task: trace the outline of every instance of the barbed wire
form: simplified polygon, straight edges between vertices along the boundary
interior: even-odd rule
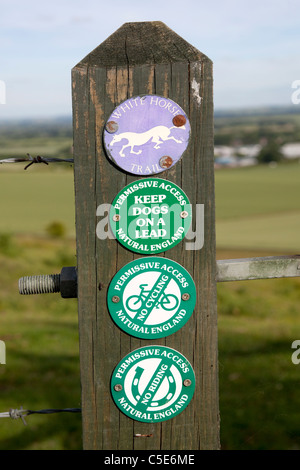
[[[25,420],[25,416],[26,416],[34,414],[49,414],[65,412],[80,413],[81,413],[81,408],[75,408],[53,409],[31,410],[24,410],[22,406],[21,405],[20,409],[11,409],[7,412],[1,412],[0,414],[0,418],[7,418],[16,419],[21,418],[25,426],[27,424]]]
[[[28,169],[32,164],[39,163],[43,163],[47,165],[51,162],[65,162],[74,163],[74,159],[72,158],[68,159],[64,159],[52,157],[45,157],[39,156],[33,157],[28,153],[27,152],[27,157],[13,157],[4,159],[0,159],[0,164],[7,163],[12,163],[29,162],[29,164],[25,166],[24,170]]]

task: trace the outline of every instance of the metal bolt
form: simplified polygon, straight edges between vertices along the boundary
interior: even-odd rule
[[[181,218],[185,218],[189,216],[187,215],[189,215],[187,211],[182,211],[180,215]]]
[[[60,274],[55,274],[51,275],[43,275],[29,276],[23,277],[19,279],[19,290],[20,294],[27,295],[31,294],[54,293],[60,291]]]
[[[122,390],[122,388],[123,388],[121,384],[117,384],[114,386],[114,390],[118,392]]]
[[[112,302],[117,303],[121,300],[120,299],[118,296],[113,296],[112,298]]]
[[[116,222],[120,220],[120,215],[119,214],[114,214],[116,215],[113,215],[112,219],[114,219],[112,220]]]
[[[45,275],[27,276],[23,277],[19,279],[19,293],[23,295],[28,295],[60,292],[63,298],[77,298],[77,272],[75,267],[66,267],[62,269],[60,274]]]
[[[183,381],[183,385],[187,387],[191,385],[192,383],[193,382],[189,379],[186,379]]]
[[[190,299],[190,294],[186,293],[183,293],[181,299],[182,297],[182,300],[186,301]]]
[[[174,117],[172,121],[174,125],[174,126],[179,127],[183,126],[186,122],[186,120],[185,116],[181,115],[178,115]]]
[[[169,156],[163,156],[159,161],[159,163],[160,167],[166,169],[170,168],[173,163],[173,159]]]
[[[113,121],[108,121],[106,124],[105,128],[108,133],[113,133],[117,132],[118,128],[118,123],[117,123]]]

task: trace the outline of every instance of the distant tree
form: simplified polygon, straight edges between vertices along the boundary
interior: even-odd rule
[[[280,149],[280,145],[276,142],[274,141],[270,141],[264,145],[257,156],[258,163],[264,164],[274,162],[280,162],[283,158],[283,156]]]

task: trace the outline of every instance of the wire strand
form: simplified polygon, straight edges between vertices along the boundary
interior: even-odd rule
[[[81,408],[75,408],[53,409],[31,410],[24,410],[22,406],[21,405],[20,409],[12,409],[11,408],[9,412],[1,412],[0,414],[0,418],[9,418],[16,419],[21,418],[25,426],[27,424],[25,420],[25,416],[31,415],[34,414],[51,414],[55,413],[68,412],[79,413],[81,412]]]
[[[48,409],[33,411],[35,410],[27,410],[27,415],[34,414],[48,414],[64,412],[69,412],[80,413],[82,409],[78,408],[66,408],[64,409]]]

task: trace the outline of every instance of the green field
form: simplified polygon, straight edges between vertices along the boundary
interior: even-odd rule
[[[0,168],[0,339],[5,341],[7,349],[7,364],[0,366],[0,413],[15,408],[34,409],[80,407],[80,389],[77,316],[77,301],[73,299],[62,299],[59,294],[32,296],[19,296],[17,283],[20,276],[60,272],[61,267],[75,265],[73,172],[69,168],[43,165],[24,170],[20,164]],[[223,449],[300,449],[300,401],[298,390],[300,366],[291,362],[291,343],[300,337],[300,278],[287,279],[218,283],[219,348],[221,439]],[[262,166],[244,169],[226,169],[216,171],[216,203],[217,259],[298,253],[298,237],[300,226],[300,201],[298,196],[300,165],[294,163],[274,167]],[[81,448],[81,418],[79,414],[28,415],[26,427],[21,420],[0,419],[0,450],[39,450],[56,449],[73,450]],[[46,227],[53,221],[61,222],[67,231],[64,237],[51,239]]]
[[[45,229],[51,222],[56,221],[63,223],[69,236],[75,237],[75,213],[73,171],[67,164],[59,164],[50,166],[43,165],[33,166],[24,171],[25,164],[20,163],[0,168],[0,212],[1,216],[0,225],[0,233],[29,234],[41,235],[45,234]],[[60,165],[64,165],[64,169],[57,167]]]
[[[80,408],[79,349],[78,344],[77,303],[75,299],[62,299],[60,294],[54,294],[30,296],[21,296],[18,292],[18,279],[25,275],[59,273],[63,266],[74,266],[76,262],[74,241],[66,239],[54,240],[35,237],[2,237],[0,243],[0,338],[6,343],[6,365],[0,365],[0,412],[9,411],[10,408],[38,410],[50,408]],[[26,417],[27,427],[19,420],[7,418],[0,419],[0,450],[75,450],[81,448],[81,414],[69,414],[59,413],[51,415],[34,415]]]
[[[217,248],[265,250],[287,253],[299,250],[298,234],[300,229],[300,204],[299,189],[300,167],[299,163],[291,163],[274,166],[258,166],[247,168],[226,169],[221,171],[216,171],[216,224]]]

